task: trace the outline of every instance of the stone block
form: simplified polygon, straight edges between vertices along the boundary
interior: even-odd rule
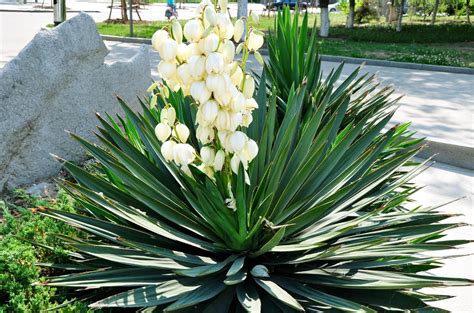
[[[55,175],[60,168],[60,164],[51,157],[50,153],[58,155],[66,159],[79,162],[85,158],[84,152],[78,144],[69,138],[65,129],[91,140],[95,140],[93,133],[97,125],[96,112],[102,113],[107,112],[113,116],[121,111],[116,99],[117,94],[138,109],[137,96],[143,96],[151,81],[149,60],[146,48],[142,48],[134,57],[127,61],[104,64],[104,58],[109,52],[98,33],[93,19],[83,12],[51,30],[41,30],[23,50],[0,71],[0,190],[15,188],[20,185],[33,183],[43,178]]]

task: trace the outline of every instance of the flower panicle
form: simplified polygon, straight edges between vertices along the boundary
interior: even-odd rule
[[[227,0],[216,1],[216,6],[210,0],[203,0],[197,8],[195,18],[187,21],[183,28],[177,20],[172,21],[170,32],[162,29],[154,33],[152,40],[153,48],[158,51],[162,59],[157,70],[169,88],[176,91],[181,89],[185,96],[191,96],[197,108],[196,121],[196,137],[203,145],[198,154],[192,146],[186,143],[189,133],[187,126],[176,121],[176,113],[170,104],[161,111],[162,118],[155,130],[157,138],[162,142],[162,154],[167,161],[173,161],[185,171],[190,174],[188,166],[193,163],[207,175],[212,178],[215,172],[229,170],[237,174],[241,163],[244,167],[247,184],[249,181],[247,173],[248,164],[257,156],[258,147],[255,141],[249,138],[241,129],[252,124],[252,113],[258,106],[253,96],[255,89],[255,80],[245,72],[248,55],[252,52],[261,58],[257,51],[262,46],[264,41],[262,33],[251,28],[245,34],[245,19],[239,19],[233,24],[227,11]],[[234,56],[242,51],[242,62],[237,62]]]

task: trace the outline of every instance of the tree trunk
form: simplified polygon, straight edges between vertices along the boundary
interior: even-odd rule
[[[349,13],[347,17],[346,24],[345,28],[353,28],[354,24],[355,6],[355,0],[349,0]]]
[[[122,22],[126,22],[128,21],[127,8],[127,0],[121,0],[121,12]]]
[[[434,6],[431,19],[431,25],[434,25],[436,21],[436,18],[438,10],[439,4],[439,0],[435,0]]]
[[[237,17],[238,18],[243,17],[247,17],[248,15],[248,0],[238,0]]]
[[[471,22],[470,21],[470,10],[469,6],[470,4],[470,0],[466,0],[466,9],[467,21],[470,25]]]
[[[329,6],[329,0],[320,0],[320,7],[321,11],[320,16],[320,29],[319,33],[320,37],[328,37],[329,33],[330,24],[329,15],[328,4]]]
[[[405,0],[401,0],[400,6],[398,14],[398,17],[396,29],[397,32],[401,32],[402,30],[402,25],[403,11],[405,3]]]

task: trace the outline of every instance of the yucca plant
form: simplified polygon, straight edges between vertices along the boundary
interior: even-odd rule
[[[182,90],[169,90],[153,100],[141,101],[142,114],[135,112],[119,98],[126,117],[98,117],[101,124],[97,137],[101,144],[97,145],[72,135],[97,161],[97,173],[91,173],[68,161],[60,160],[76,180],[63,182],[63,187],[80,204],[83,214],[74,214],[47,208],[37,209],[43,214],[66,222],[90,234],[86,239],[64,238],[71,248],[71,264],[54,265],[71,271],[65,275],[49,278],[44,284],[79,288],[95,308],[133,308],[145,312],[244,312],[351,311],[366,312],[411,310],[418,311],[430,308],[428,302],[445,298],[420,292],[419,288],[470,285],[470,280],[427,275],[421,272],[442,266],[442,258],[424,255],[426,252],[450,249],[468,241],[443,240],[444,232],[458,225],[443,221],[450,216],[426,207],[408,208],[407,201],[418,188],[408,182],[425,167],[409,161],[420,150],[420,140],[414,139],[406,124],[384,130],[393,113],[390,89],[374,92],[375,86],[370,79],[351,76],[337,86],[334,75],[324,80],[319,75],[314,83],[296,80],[283,95],[278,83],[266,78],[265,70],[255,96],[259,108],[253,111],[253,124],[241,130],[258,143],[259,153],[246,169],[241,165],[228,182],[218,173],[211,178],[196,167],[189,165],[190,174],[164,158],[155,130],[165,106],[172,105],[179,121],[190,128],[189,142],[197,151],[201,147],[194,125],[196,110],[190,97],[185,97]],[[285,31],[298,28],[296,23],[293,28],[276,27],[284,36],[291,36]],[[228,194],[235,195],[235,204],[229,207]],[[319,59],[311,56],[317,68],[321,67]],[[273,64],[269,63],[266,68],[270,75]]]

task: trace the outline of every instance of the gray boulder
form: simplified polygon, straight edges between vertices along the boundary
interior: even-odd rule
[[[94,141],[93,132],[97,124],[95,113],[107,112],[112,115],[121,111],[116,99],[117,94],[138,109],[137,96],[143,96],[151,81],[149,60],[147,50],[143,47],[131,60],[104,65],[104,58],[109,52],[97,32],[93,19],[86,14],[80,14],[51,30],[43,30],[10,62],[0,72],[0,191],[35,182],[42,178],[54,175],[59,171],[61,165],[51,157],[50,152],[69,160],[80,161],[85,158],[84,152],[77,143],[70,139],[65,129]]]

